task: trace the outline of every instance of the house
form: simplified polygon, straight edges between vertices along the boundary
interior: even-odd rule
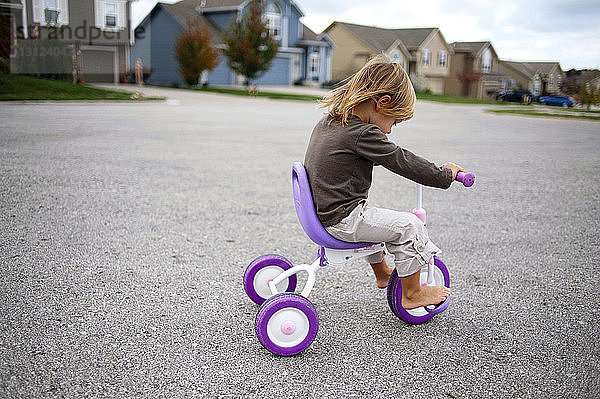
[[[564,77],[564,73],[559,62],[524,62],[525,66],[529,68],[533,73],[533,89],[532,91],[534,95],[544,95],[550,93],[560,93],[560,83]]]
[[[10,59],[11,49],[15,43],[17,33],[16,26],[16,19],[22,20],[23,12],[23,6],[20,0],[1,0],[0,5],[0,72],[8,72],[10,65]]]
[[[394,29],[387,29],[371,26],[367,26],[335,21],[323,31],[335,44],[332,57],[332,80],[341,81],[356,72],[364,65],[369,58],[381,53],[385,53],[403,66],[408,73],[416,90],[429,90],[440,94],[444,92],[444,80],[448,76],[453,51],[447,43],[438,28]]]
[[[14,12],[14,20],[17,34],[16,45],[11,56],[11,71],[15,73],[52,76],[65,75],[91,82],[118,82],[120,75],[126,73],[130,62],[130,0],[21,0],[22,8]]]
[[[446,77],[445,88],[445,94],[451,95],[464,96],[481,99],[494,99],[496,93],[501,90],[502,84],[504,77],[499,71],[499,62],[497,53],[489,41],[481,42],[453,42],[450,45],[453,50],[453,56],[449,76]]]
[[[143,64],[152,68],[152,73],[147,81],[151,84],[174,85],[182,85],[184,81],[178,71],[179,66],[175,56],[175,42],[191,20],[202,21],[211,34],[213,45],[217,48],[224,48],[222,35],[232,20],[241,16],[245,12],[249,2],[241,0],[183,0],[174,4],[158,3],[137,27],[132,60],[140,58]],[[305,14],[293,0],[266,0],[265,5],[265,17],[269,30],[280,46],[270,68],[265,74],[250,83],[260,85],[290,85],[301,82],[318,84],[330,81],[330,57],[333,44],[325,35],[317,35],[299,21]],[[228,67],[226,57],[221,54],[216,68],[203,76],[202,80],[211,85],[235,85],[244,83],[243,78]]]
[[[565,75],[562,69],[559,62],[530,62],[508,61],[501,60],[499,64],[499,69],[501,73],[507,77],[503,85],[503,89],[518,88],[528,89],[537,96],[560,92],[560,84]]]

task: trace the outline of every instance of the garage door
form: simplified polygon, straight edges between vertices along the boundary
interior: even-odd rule
[[[444,90],[444,82],[443,78],[429,78],[428,81],[428,88],[435,94],[443,94]]]
[[[104,50],[98,50],[86,49],[82,50],[81,59],[82,76],[85,82],[115,82],[115,56],[116,52],[111,47],[110,51]]]
[[[258,85],[287,85],[291,84],[290,79],[290,59],[286,57],[275,57],[272,62],[271,67],[262,77],[252,82]]]

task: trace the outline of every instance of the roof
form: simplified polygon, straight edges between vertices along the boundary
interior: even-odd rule
[[[454,42],[449,44],[454,50],[456,52],[468,52],[475,55],[481,51],[486,45],[490,44],[489,40],[482,42]]]
[[[499,62],[526,76],[532,80],[537,73],[550,74],[557,66],[560,72],[562,72],[559,62],[528,62],[508,61],[504,61],[502,60]]]
[[[165,11],[166,11],[183,27],[185,27],[190,19],[200,16],[200,14],[194,9],[200,4],[201,0],[184,0],[177,3],[172,4],[168,3],[159,3]]]
[[[231,9],[240,7],[243,4],[247,2],[247,0],[205,0],[203,1],[196,1],[200,7],[209,9],[214,8],[227,8]],[[187,0],[182,0],[185,1]]]
[[[302,35],[297,42],[296,45],[314,46],[325,47],[328,45],[331,47],[335,47],[331,40],[327,35],[323,33],[318,35],[305,25],[300,22],[302,29]]]
[[[501,60],[499,62],[504,65],[524,75],[529,78],[533,78],[534,74],[529,67],[526,66],[524,62],[511,61],[507,61]]]
[[[302,24],[303,33],[302,34],[302,40],[316,41],[318,40],[317,36],[318,35],[309,28],[306,25]]]
[[[366,42],[378,51],[386,51],[397,39],[401,40],[408,50],[415,50],[423,44],[423,42],[438,28],[423,28],[401,29],[391,29],[360,25],[336,21],[329,26],[325,31],[329,29],[335,24],[342,25],[352,32],[352,33]]]
[[[245,7],[249,0],[206,0],[202,1],[198,1],[201,8],[211,11],[221,11],[233,10]],[[297,9],[301,16],[305,15],[304,11],[298,6],[294,0],[289,0],[290,4]]]
[[[198,21],[206,26],[213,39],[213,42],[217,43],[221,43],[221,32],[209,19],[203,16],[196,11],[196,7],[200,4],[201,0],[184,0],[174,4],[166,3],[159,3],[156,5],[161,7],[178,22],[181,27],[185,28],[189,22]]]
[[[534,73],[538,72],[546,73],[550,73],[558,66],[560,70],[560,66],[559,62],[522,62]]]

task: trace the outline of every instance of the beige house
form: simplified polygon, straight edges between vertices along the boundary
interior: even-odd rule
[[[444,82],[449,73],[452,51],[438,28],[394,29],[387,29],[370,26],[359,25],[335,21],[323,31],[335,44],[332,54],[331,66],[332,80],[337,81],[343,80],[360,69],[368,59],[380,53],[384,53],[396,60],[406,69],[416,90],[430,90],[434,93],[442,94],[444,90]]]
[[[505,76],[502,87],[503,90],[516,89],[524,89],[533,91],[533,74],[529,68],[525,66],[523,62],[509,61],[499,60],[499,70]]]
[[[558,62],[529,62],[507,61],[501,61],[499,62],[500,72],[506,76],[505,80],[503,83],[503,89],[519,88],[528,89],[536,96],[560,92],[560,84],[564,76],[563,70]]]
[[[445,86],[445,94],[471,97],[481,99],[494,99],[496,93],[501,90],[503,76],[499,70],[499,62],[497,54],[495,50],[489,41],[483,42],[455,42],[450,44],[454,52],[449,75],[446,79]]]

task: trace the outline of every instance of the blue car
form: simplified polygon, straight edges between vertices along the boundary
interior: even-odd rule
[[[552,94],[552,95],[541,97],[539,98],[539,102],[543,104],[549,105],[553,105],[565,107],[572,107],[573,105],[573,101],[569,98],[566,96],[562,95]]]

